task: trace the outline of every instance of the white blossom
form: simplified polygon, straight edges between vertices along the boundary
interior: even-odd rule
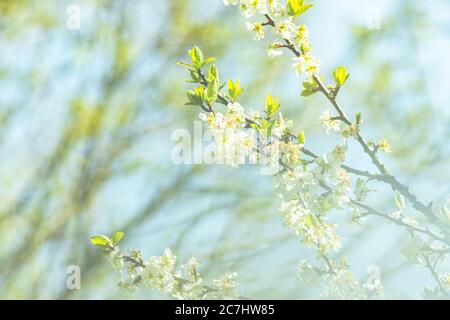
[[[286,39],[290,40],[293,36],[293,34],[295,30],[295,25],[292,21],[291,19],[284,19],[276,23],[275,29],[278,34],[284,39]]]
[[[261,40],[263,39],[265,35],[263,27],[261,23],[257,22],[253,23],[249,22],[246,22],[247,29],[255,34],[254,35],[254,36],[256,40]]]
[[[328,110],[324,112],[320,118],[320,122],[325,128],[327,133],[329,133],[329,131],[333,131],[338,132],[340,129],[340,124],[339,120],[335,119],[333,119],[331,114]]]
[[[317,73],[318,73],[320,63],[318,59],[308,54],[301,54],[300,56],[293,59],[293,67],[296,72],[298,77],[300,77],[304,74],[311,76]]]
[[[239,4],[240,0],[223,0],[223,2],[226,6],[231,5],[235,5]]]
[[[272,59],[278,56],[283,55],[283,51],[278,49],[273,48],[269,48],[267,53],[268,53],[269,58],[273,58]]]

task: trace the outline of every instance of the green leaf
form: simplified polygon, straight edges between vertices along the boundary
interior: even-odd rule
[[[264,118],[261,119],[260,128],[261,130],[265,130],[267,134],[267,136],[270,136],[272,132],[273,127],[276,122],[276,119],[273,119],[268,121]]]
[[[403,195],[399,194],[397,194],[394,199],[395,201],[396,206],[398,210],[403,210],[405,207],[405,201]]]
[[[302,14],[312,7],[313,7],[313,4],[310,4],[302,6],[298,12],[297,11],[297,16],[301,15]]]
[[[217,59],[213,57],[208,57],[208,58],[204,60],[203,65],[206,65],[210,63],[215,61]]]
[[[195,71],[191,70],[190,72],[191,78],[192,80],[188,82],[199,83],[200,81],[201,80],[199,75],[197,71]]]
[[[207,88],[206,93],[206,97],[209,104],[210,105],[211,105],[216,101],[219,88],[219,84],[218,79],[214,79],[214,80],[209,82]]]
[[[281,106],[281,103],[277,102],[279,101],[271,95],[268,95],[266,98],[266,106],[265,111],[266,115],[270,118],[278,111]]]
[[[192,71],[197,71],[197,68],[194,68],[196,67],[190,64],[186,63],[179,61],[181,62],[177,62],[177,65],[179,65],[187,68]]]
[[[287,11],[290,16],[295,16],[296,12],[298,9],[298,1],[296,0],[287,0]]]
[[[298,136],[298,143],[300,144],[304,144],[305,142],[305,134],[303,130],[301,131],[300,132]]]
[[[309,90],[313,90],[317,88],[316,87],[315,84],[309,81],[305,81],[302,83],[303,87],[304,88]]]
[[[336,83],[339,87],[343,85],[346,81],[350,75],[344,66],[340,66],[335,70],[337,71],[333,71],[333,76]]]
[[[268,125],[268,123],[266,119],[264,118],[262,118],[260,124],[260,128],[263,129],[267,129]]]
[[[291,17],[296,17],[302,14],[312,7],[313,7],[313,4],[307,4],[305,5],[303,0],[287,0],[286,4],[287,8],[288,15],[293,16]]]
[[[317,92],[317,90],[313,90],[305,89],[301,92],[301,96],[306,97],[313,95]]]
[[[189,104],[192,105],[202,106],[203,104],[204,87],[202,86],[198,87],[200,88],[194,88],[196,89],[187,91],[187,95],[189,100]]]
[[[194,92],[203,100],[205,100],[206,97],[205,92],[205,87],[202,85],[198,86],[200,87],[194,88]]]
[[[302,85],[304,89],[301,93],[301,94],[303,97],[307,97],[312,95],[319,91],[318,90],[316,83],[312,80],[308,81],[304,81],[302,84]]]
[[[249,123],[250,127],[258,131],[260,130],[260,126],[259,128],[258,124],[254,123],[250,123],[250,125]]]
[[[238,97],[244,90],[243,88],[240,88],[240,81],[238,80],[236,80],[236,82],[231,81],[233,80],[229,80],[228,83],[228,93],[230,97],[233,101],[236,101]]]
[[[219,75],[217,67],[215,65],[211,65],[209,71],[208,78],[208,82],[213,82],[211,81],[217,80],[219,83]]]
[[[192,63],[196,68],[200,68],[204,63],[204,56],[200,49],[196,46],[194,46],[189,52],[190,58],[191,56]]]
[[[113,235],[111,240],[112,240],[113,245],[117,245],[121,240],[124,237],[125,233],[120,231],[119,232],[115,232]]]
[[[96,246],[106,246],[110,244],[111,244],[111,239],[104,235],[95,235],[90,238],[91,243]]]
[[[362,115],[359,111],[357,114],[356,112],[356,124],[358,125],[362,124],[363,120]]]
[[[271,136],[272,130],[274,125],[276,121],[276,119],[272,119],[268,124],[267,129],[267,136]]]

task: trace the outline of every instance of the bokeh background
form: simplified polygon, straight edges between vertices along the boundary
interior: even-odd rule
[[[326,135],[318,123],[318,116],[330,106],[318,95],[307,99],[300,97],[300,84],[291,68],[291,58],[288,54],[272,61],[267,56],[264,42],[254,42],[237,9],[223,6],[221,0],[41,0],[0,0],[0,298],[53,299],[98,298],[164,298],[154,292],[145,290],[132,294],[117,289],[119,279],[109,264],[89,242],[90,235],[121,230],[126,233],[121,247],[141,249],[146,256],[160,254],[165,247],[171,247],[181,260],[193,255],[203,262],[201,271],[208,280],[219,272],[234,270],[239,273],[238,291],[247,297],[305,299],[317,296],[296,282],[297,262],[315,254],[300,245],[293,234],[283,227],[271,177],[261,175],[257,168],[249,166],[236,169],[219,166],[174,165],[170,156],[174,143],[170,135],[178,128],[192,129],[199,110],[184,106],[187,73],[175,63],[186,58],[187,50],[196,43],[207,55],[217,57],[222,79],[240,79],[245,89],[242,99],[243,106],[262,109],[265,94],[271,93],[280,98],[285,113],[294,120],[296,129],[306,130],[308,146],[317,152],[325,152],[338,140]],[[351,77],[340,98],[348,113],[362,112],[365,119],[363,134],[374,139],[385,137],[391,142],[393,153],[382,157],[392,171],[425,201],[443,202],[450,193],[450,89],[450,2],[445,0],[423,1],[321,0],[302,18],[310,29],[314,55],[321,59],[323,73],[329,76],[332,69],[341,64],[350,69]],[[412,266],[399,252],[407,233],[377,218],[367,220],[360,226],[346,224],[349,215],[334,214],[343,240],[343,252],[349,255],[352,271],[361,279],[367,278],[367,266],[380,266],[387,298],[419,298],[424,286],[433,286],[432,279],[424,268]],[[379,191],[370,196],[370,203],[381,210],[394,210],[392,191],[372,184]],[[66,290],[66,270],[69,265],[79,265],[82,273],[81,290]],[[370,168],[370,162],[351,144],[348,162],[360,168]],[[71,29],[66,25],[71,4],[81,9],[80,29]]]

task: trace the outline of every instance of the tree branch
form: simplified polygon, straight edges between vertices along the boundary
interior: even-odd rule
[[[435,222],[438,220],[431,207],[432,203],[426,205],[418,200],[416,196],[410,192],[408,187],[400,182],[397,178],[390,174],[389,174],[384,165],[378,158],[376,154],[376,150],[372,150],[368,145],[366,141],[358,131],[355,138],[362,147],[365,153],[371,158],[372,162],[378,169],[382,176],[379,176],[377,180],[382,181],[390,185],[393,190],[397,190],[399,192],[412,203],[412,206],[417,210],[424,214],[431,222]],[[315,74],[312,78],[318,86],[320,91],[322,92],[331,103],[339,115],[341,121],[342,121],[347,125],[351,125],[352,123],[347,116],[342,108],[339,104],[335,96],[334,97]],[[297,57],[301,57],[301,52],[297,50],[292,42],[288,39],[284,39],[287,48]],[[269,14],[264,14],[267,20],[266,24],[275,27],[275,23]]]

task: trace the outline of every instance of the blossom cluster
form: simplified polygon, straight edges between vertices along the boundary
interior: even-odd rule
[[[327,287],[322,293],[322,297],[329,299],[357,299],[361,300],[374,299],[379,299],[383,298],[383,288],[380,281],[378,280],[374,283],[367,282],[362,284],[356,279],[353,273],[345,269],[340,269],[334,274],[327,274]]]
[[[306,245],[315,245],[321,254],[327,254],[331,251],[337,251],[340,247],[340,240],[336,233],[336,226],[326,222],[326,214],[334,209],[343,209],[350,201],[350,180],[346,171],[340,167],[345,159],[346,145],[338,145],[329,153],[306,164],[300,163],[278,175],[276,185],[282,201],[281,210],[287,226],[295,231]]]
[[[264,26],[268,24],[272,25],[276,39],[268,45],[268,56],[275,57],[284,53],[279,49],[286,46],[286,43],[298,52],[298,56],[293,59],[293,67],[299,77],[303,75],[311,76],[317,74],[319,70],[320,63],[318,59],[311,55],[311,46],[309,38],[309,32],[305,24],[297,25],[295,21],[297,17],[313,6],[302,1],[287,1],[287,4],[283,4],[278,0],[223,0],[225,5],[239,5],[243,16],[249,19],[253,19],[255,15],[259,14],[270,20],[265,22],[257,21],[247,21],[246,24],[249,31],[253,32],[256,40],[261,40],[265,38]]]
[[[213,143],[211,151],[216,163],[221,163],[235,167],[246,163],[246,158],[251,162],[256,162],[254,149],[257,144],[257,140],[256,136],[252,130],[245,129],[246,123],[245,119],[249,116],[244,113],[244,110],[240,104],[236,103],[229,103],[225,113],[220,112],[200,113],[199,117],[206,125],[209,132],[213,139]],[[258,117],[255,113],[252,118]]]
[[[226,112],[218,112],[200,113],[199,117],[206,125],[209,135],[213,138],[210,151],[216,163],[237,167],[246,163],[253,164],[260,164],[275,168],[279,167],[280,157],[286,158],[292,161],[298,161],[300,156],[300,150],[301,146],[297,143],[280,139],[292,128],[292,121],[286,121],[280,113],[272,118],[269,129],[260,124],[264,119],[258,111],[252,110],[246,113],[241,105],[237,102],[229,102],[226,107]]]
[[[351,183],[347,172],[342,167],[347,149],[347,144],[335,146],[332,151],[307,163],[302,162],[277,176],[276,186],[282,201],[280,210],[288,227],[296,232],[303,244],[314,247],[319,257],[323,257],[326,263],[320,267],[314,267],[305,259],[299,265],[299,279],[301,283],[314,287],[322,285],[324,288],[321,294],[324,298],[341,299],[357,299],[382,298],[383,290],[380,280],[374,286],[367,283],[361,284],[349,270],[345,255],[338,260],[329,259],[332,251],[338,252],[341,246],[341,242],[337,232],[337,225],[328,222],[327,215],[333,210],[344,210],[351,205]]]
[[[321,294],[322,297],[326,299],[379,299],[383,298],[383,287],[380,278],[375,276],[368,277],[365,282],[360,282],[353,273],[348,270],[348,264],[346,256],[342,256],[340,260],[333,262],[334,272],[324,272],[321,270],[312,266],[308,260],[302,260],[298,266],[298,279],[300,283],[308,287],[314,288],[323,287]]]
[[[153,289],[165,294],[175,299],[229,299],[238,297],[235,291],[236,282],[235,284],[236,273],[226,273],[217,277],[212,281],[212,285],[206,285],[199,272],[199,263],[195,257],[190,258],[183,264],[177,267],[177,258],[168,247],[161,256],[153,256],[147,259],[143,258],[141,251],[135,250],[130,250],[128,254],[122,252],[118,244],[124,233],[119,232],[115,234],[122,234],[117,241],[114,236],[110,239],[104,235],[100,235],[91,237],[91,241],[94,245],[99,246],[103,249],[104,254],[109,258],[115,270],[120,274],[121,278],[119,286],[130,291],[134,291],[139,287],[143,287]]]
[[[119,286],[131,290],[135,290],[136,286],[141,284],[147,288],[154,289],[166,294],[171,297],[177,299],[223,299],[236,298],[237,296],[234,290],[236,285],[235,283],[236,273],[227,273],[220,276],[213,280],[211,286],[205,285],[203,279],[198,271],[199,263],[195,257],[191,257],[183,264],[178,268],[176,264],[176,256],[174,256],[170,249],[166,248],[161,256],[153,256],[146,260],[142,260],[142,255],[140,251],[132,250],[129,255],[142,263],[139,267],[118,251],[112,252],[110,257],[113,261],[118,259],[117,256],[124,262],[124,267],[118,270],[122,278]]]

